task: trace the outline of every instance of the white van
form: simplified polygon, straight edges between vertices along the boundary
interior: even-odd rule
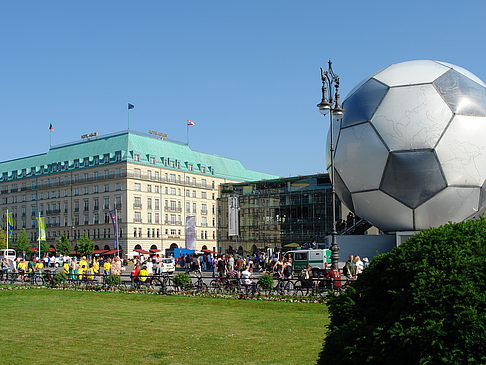
[[[162,272],[172,274],[175,270],[175,263],[173,258],[163,258],[161,259],[162,263]]]
[[[3,249],[1,250],[0,251],[0,259],[6,258],[11,261],[15,260],[16,258],[16,251],[13,249]]]
[[[292,259],[293,263],[293,267],[294,271],[299,272],[303,270],[307,265],[310,265],[313,271],[326,271],[330,269],[331,263],[330,257],[331,255],[331,250],[325,249],[301,249],[303,250],[298,250],[286,252],[285,255],[291,254]]]

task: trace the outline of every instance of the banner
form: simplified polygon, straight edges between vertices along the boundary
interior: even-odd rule
[[[40,237],[40,241],[46,241],[45,221],[45,218],[37,218],[38,226],[39,224]]]
[[[114,250],[118,250],[118,236],[117,217],[117,211],[115,210],[117,209],[109,211],[109,212],[112,222],[114,230],[115,242]]]
[[[196,222],[196,217],[194,216],[187,216],[186,218],[185,233],[185,247],[186,249],[195,250],[196,248],[196,228],[195,230]]]
[[[239,199],[236,195],[232,197],[228,197],[228,232],[229,236],[238,236],[239,234]]]
[[[13,218],[12,213],[7,213],[7,221],[9,233],[10,237],[12,235],[13,227],[14,229],[13,222]]]

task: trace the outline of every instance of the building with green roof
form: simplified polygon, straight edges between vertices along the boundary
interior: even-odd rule
[[[38,237],[36,217],[45,217],[47,241],[55,250],[55,241],[64,233],[73,243],[86,233],[95,243],[97,253],[115,250],[115,234],[109,211],[116,211],[118,223],[118,248],[125,254],[131,255],[134,249],[148,252],[186,246],[186,221],[190,216],[195,224],[192,228],[192,244],[198,249],[216,249],[217,199],[219,195],[219,185],[224,183],[273,179],[277,176],[247,169],[237,160],[192,150],[187,144],[161,138],[157,135],[128,131],[101,136],[93,135],[83,140],[51,147],[46,153],[0,162],[0,189],[3,224],[5,229],[7,208],[13,215],[14,221],[13,239],[17,237],[21,229],[25,228],[34,245]]]

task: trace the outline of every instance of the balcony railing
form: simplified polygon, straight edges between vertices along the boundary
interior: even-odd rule
[[[174,207],[166,206],[164,207],[164,211],[171,212],[181,213],[182,212],[182,208],[178,207]]]

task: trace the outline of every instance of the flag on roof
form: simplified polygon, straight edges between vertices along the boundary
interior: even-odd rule
[[[14,229],[13,222],[13,218],[12,213],[8,213],[7,218],[8,225],[9,231],[9,235],[12,235],[13,227]]]
[[[50,123],[49,130],[53,131],[54,130],[53,127],[52,123]]]
[[[128,107],[129,111],[130,109],[134,109],[134,105],[129,103],[128,102]]]
[[[195,125],[196,123],[195,122],[191,120],[187,120],[188,124],[187,122],[187,125]]]

